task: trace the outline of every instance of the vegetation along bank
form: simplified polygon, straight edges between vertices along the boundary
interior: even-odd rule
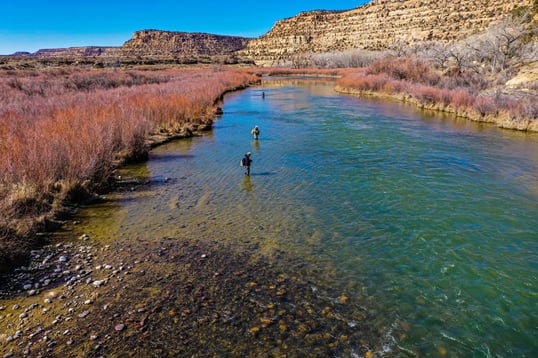
[[[70,211],[70,204],[87,199],[109,187],[113,171],[120,163],[146,156],[151,145],[173,138],[190,136],[210,127],[224,92],[243,87],[257,80],[255,76],[241,70],[215,68],[197,69],[173,69],[150,71],[93,70],[66,68],[48,68],[37,70],[8,70],[0,72],[0,163],[0,210],[3,214],[0,220],[0,273],[17,264],[21,264],[31,248],[42,241],[36,233],[57,227]]]

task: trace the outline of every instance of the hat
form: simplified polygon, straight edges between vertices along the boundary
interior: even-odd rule
[[[251,155],[251,152],[247,152],[246,155],[249,156]]]

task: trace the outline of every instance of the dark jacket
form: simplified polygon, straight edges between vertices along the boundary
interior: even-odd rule
[[[242,160],[242,165],[245,166],[250,166],[252,161],[249,156],[245,155],[243,159]]]

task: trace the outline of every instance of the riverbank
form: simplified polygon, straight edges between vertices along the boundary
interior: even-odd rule
[[[77,203],[95,199],[95,195],[107,191],[114,186],[114,170],[124,162],[145,159],[149,148],[170,140],[192,136],[210,128],[213,120],[219,112],[218,105],[224,93],[247,86],[260,79],[246,71],[222,68],[217,70],[208,69],[169,69],[155,72],[69,69],[48,69],[41,71],[5,71],[0,74],[0,90],[3,104],[0,114],[0,154],[3,158],[0,168],[0,208],[4,215],[0,220],[0,272],[5,272],[26,261],[29,251],[41,245],[46,240],[40,232],[57,230],[76,208]]]
[[[46,265],[51,260],[61,275],[72,268],[60,265],[80,257],[91,262],[92,277],[81,276],[80,288],[108,278],[110,283],[120,279],[123,285],[104,292],[109,283],[93,290],[107,297],[105,304],[125,305],[133,297],[144,303],[140,306],[129,304],[109,317],[80,290],[78,306],[70,303],[69,321],[77,320],[77,332],[90,330],[82,318],[99,315],[96,325],[108,324],[107,335],[119,335],[114,343],[135,355],[148,347],[173,352],[200,344],[186,332],[200,330],[227,331],[213,325],[218,309],[192,311],[195,316],[183,326],[176,304],[190,308],[191,301],[182,298],[183,280],[176,272],[193,266],[189,261],[216,256],[232,260],[250,255],[247,261],[239,259],[240,265],[256,274],[239,282],[227,277],[237,291],[270,271],[275,277],[300,278],[312,291],[319,292],[322,300],[312,308],[317,322],[325,307],[337,304],[339,322],[381,334],[379,339],[358,341],[366,347],[349,350],[386,356],[384,342],[401,345],[410,355],[473,355],[489,350],[500,354],[517,349],[528,353],[534,346],[530,329],[512,336],[522,317],[532,317],[532,284],[532,272],[526,264],[533,231],[535,174],[531,160],[536,137],[519,133],[502,133],[494,128],[468,123],[461,129],[444,120],[422,115],[410,107],[396,104],[335,95],[331,81],[299,85],[295,79],[258,88],[251,88],[226,98],[226,116],[218,129],[199,138],[176,141],[155,149],[149,162],[117,172],[125,179],[125,194],[80,211],[80,223],[72,224],[76,232],[59,241],[58,254],[44,252],[35,262]],[[281,338],[279,315],[278,326],[272,322],[270,334],[258,337],[278,348],[264,355],[276,355],[288,348],[289,355],[308,355],[291,350],[298,344],[290,337]],[[157,310],[150,343],[133,343],[141,332],[129,325],[146,323],[142,314],[152,301],[162,303]],[[256,160],[252,178],[244,178],[235,159],[250,145]],[[273,317],[251,315],[228,328],[232,335],[251,326],[256,333],[262,319]],[[6,312],[16,304],[29,309],[36,301],[20,303],[27,292],[23,286],[15,301],[2,301]],[[139,280],[131,269],[147,258],[150,264],[141,269],[154,272],[147,280]],[[251,295],[218,293],[251,309]],[[334,341],[313,341],[311,351],[324,356]],[[263,138],[253,144],[248,133],[254,123],[263,125]],[[96,335],[89,333],[64,342],[72,345],[79,339],[103,347]],[[188,258],[175,250],[176,245],[184,251],[190,251],[183,239],[202,249]],[[252,345],[252,353],[263,343],[244,335],[248,341],[233,341],[234,346]],[[14,326],[7,332],[23,346],[28,344],[31,332],[22,341]],[[118,279],[106,270],[117,270],[125,264],[132,267]],[[497,309],[508,301],[516,303],[509,312],[499,313]],[[221,336],[197,335],[209,346]],[[217,272],[210,266],[200,266],[201,276]],[[311,343],[317,327],[310,334],[297,337]],[[202,284],[204,298],[217,295]],[[65,247],[77,236],[79,240],[69,252]],[[79,275],[66,272],[62,284]],[[132,176],[141,179],[138,186],[126,179]],[[494,254],[499,247],[508,247],[502,256]],[[323,95],[307,100],[304,92]],[[59,333],[69,335],[72,331],[60,326]],[[278,278],[266,280],[277,283],[272,290],[280,289]],[[29,281],[26,288],[35,289],[35,281]],[[294,346],[281,348],[279,340]],[[89,256],[83,246],[92,246]],[[499,316],[506,324],[497,326]],[[304,136],[295,136],[299,127]],[[295,283],[285,283],[295,291]],[[284,299],[294,300],[293,292]],[[521,280],[502,280],[519,276]],[[470,223],[467,213],[474,213]]]
[[[0,305],[0,352],[4,357],[33,356],[191,356],[220,354],[231,356],[346,356],[357,355],[371,357],[391,344],[390,337],[382,338],[382,333],[368,324],[369,312],[362,308],[360,298],[308,280],[305,264],[281,253],[278,261],[287,262],[285,271],[262,257],[254,257],[245,250],[240,251],[223,244],[212,243],[190,236],[156,238],[150,242],[139,241],[117,242],[105,245],[83,234],[78,240],[47,246],[33,252],[29,266],[17,268],[15,275],[2,286]]]
[[[481,114],[471,108],[459,108],[446,104],[436,102],[424,103],[418,100],[410,94],[400,93],[388,93],[376,91],[360,90],[340,86],[336,86],[335,91],[342,94],[373,98],[390,99],[416,106],[417,108],[452,114],[456,117],[465,119],[477,122],[493,124],[503,129],[508,129],[521,131],[538,132],[538,119],[518,119],[511,117],[507,111],[499,111],[494,114]]]
[[[337,82],[335,91],[342,94],[374,98],[390,99],[409,104],[421,109],[451,114],[456,118],[464,118],[471,121],[492,124],[504,129],[533,132],[538,132],[538,109],[536,105],[536,91],[532,89],[524,90],[507,87],[503,88],[503,94],[498,94],[494,96],[483,94],[472,94],[477,91],[469,86],[454,87],[449,81],[459,81],[448,74],[439,73],[428,65],[419,61],[415,62],[405,59],[384,59],[363,68],[313,69],[303,68],[299,69],[267,68],[260,69],[259,73],[269,76],[287,76],[322,77],[335,78]],[[440,86],[435,86],[428,83],[436,83]],[[453,76],[464,76],[461,74]]]

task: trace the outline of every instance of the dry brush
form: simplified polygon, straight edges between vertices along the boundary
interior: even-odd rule
[[[182,69],[155,71],[137,71],[57,69],[37,71],[0,71],[0,200],[0,252],[11,251],[22,237],[27,237],[62,210],[62,204],[79,194],[98,190],[106,184],[115,166],[127,158],[146,153],[148,148],[146,141],[153,133],[182,134],[193,132],[201,125],[206,127],[211,124],[218,100],[224,92],[245,86],[256,79],[245,71],[230,69]],[[0,267],[8,261],[9,257],[0,258]]]

